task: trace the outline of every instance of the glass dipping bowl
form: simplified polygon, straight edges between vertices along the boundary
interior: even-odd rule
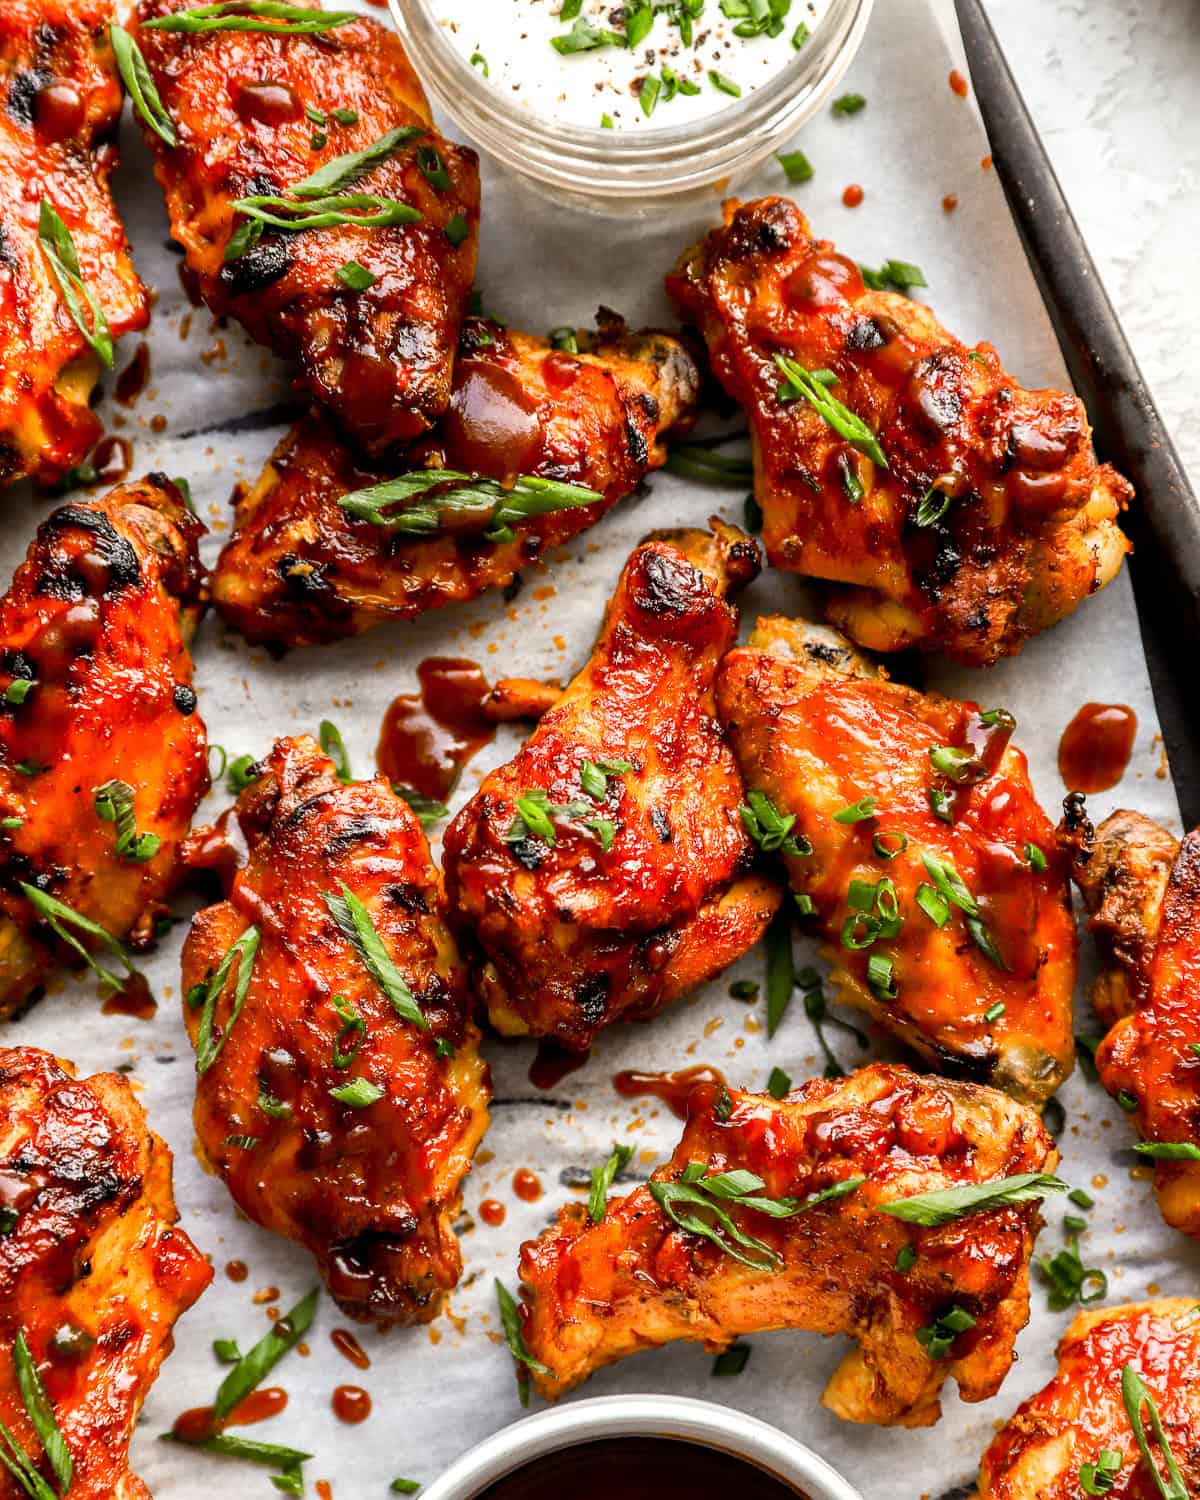
[[[445,35],[427,0],[387,0],[409,55],[431,99],[479,146],[502,165],[554,200],[603,215],[645,217],[688,207],[732,187],[784,143],[829,100],[862,42],[874,0],[832,0],[808,43],[785,68],[760,87],[709,116],[678,126],[648,127],[629,132],[565,124],[517,104],[481,76]]]

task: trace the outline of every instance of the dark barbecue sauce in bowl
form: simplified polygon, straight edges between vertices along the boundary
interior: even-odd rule
[[[739,1457],[695,1443],[674,1439],[647,1437],[616,1437],[581,1443],[543,1456],[477,1492],[474,1500],[578,1500],[696,1500],[696,1496],[735,1495],[738,1500],[810,1500],[804,1492]]]

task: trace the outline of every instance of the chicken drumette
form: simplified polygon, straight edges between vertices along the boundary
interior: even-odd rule
[[[749,805],[766,848],[781,847],[776,817],[791,821],[781,850],[794,892],[828,943],[838,998],[862,1008],[933,1064],[996,1085],[1031,1103],[1045,1102],[1073,1067],[1072,995],[1076,966],[1076,940],[1064,860],[1057,850],[1053,827],[1034,799],[1023,754],[1009,744],[1012,716],[905,687],[874,675],[836,633],[776,617],[760,621],[748,644],[725,657],[718,679],[718,710],[749,787]]]
[[[844,1079],[812,1081],[781,1100],[704,1085],[692,1092],[686,1131],[670,1163],[654,1173],[651,1183],[608,1205],[596,1224],[581,1203],[561,1210],[556,1224],[522,1248],[523,1330],[527,1353],[546,1370],[533,1376],[540,1393],[555,1399],[605,1364],[675,1340],[693,1340],[721,1350],[741,1335],[783,1327],[853,1335],[860,1343],[834,1373],[823,1402],[843,1419],[889,1425],[925,1426],[938,1420],[941,1387],[953,1375],[963,1399],[976,1402],[995,1394],[1013,1361],[1015,1337],[1028,1318],[1028,1264],[1040,1217],[1034,1201],[973,1214],[935,1228],[917,1228],[880,1211],[880,1204],[933,1191],[1052,1169],[1057,1156],[1035,1112],[995,1091],[973,1084],[922,1079],[901,1066],[876,1064]],[[775,1214],[707,1194],[693,1184],[726,1172],[752,1175],[723,1181],[753,1198],[774,1200]],[[702,1221],[719,1242],[680,1223],[680,1218]],[[719,1222],[711,1203],[727,1214],[741,1240]]]
[[[463,330],[450,406],[438,430],[408,456],[409,469],[435,469],[426,492],[386,510],[343,509],[344,497],[385,483],[398,472],[364,468],[315,411],[285,436],[253,490],[238,497],[234,535],[220,557],[214,579],[214,599],[223,616],[249,639],[287,645],[313,644],[359,633],[389,618],[406,617],[474,598],[488,588],[502,586],[549,550],[589,527],[666,459],[666,436],[690,422],[698,394],[699,374],[681,343],[658,333],[631,333],[613,315],[604,315],[597,338],[580,337],[580,354],[554,349],[546,341],[473,318]],[[511,486],[524,474],[595,493],[565,494],[563,505],[515,522],[494,539],[495,485],[483,487],[466,510],[436,499],[459,485],[434,481],[449,472]],[[425,513],[432,498],[434,511],[423,530],[414,526],[414,502]]]
[[[82,460],[100,436],[102,426],[88,404],[103,364],[112,364],[112,341],[148,322],[147,295],[132,267],[124,231],[117,218],[107,183],[118,158],[112,139],[123,100],[108,36],[113,0],[6,0],[0,8],[0,486],[30,475],[43,484],[57,479]]]
[[[1074,793],[1067,801],[1062,840],[1073,856],[1075,877],[1091,916],[1090,925],[1108,965],[1094,986],[1093,1001],[1100,1019],[1111,1028],[1096,1052],[1096,1065],[1105,1087],[1126,1106],[1144,1142],[1139,1149],[1155,1163],[1155,1187],[1164,1219],[1181,1232],[1200,1239],[1200,830],[1191,832],[1180,845],[1168,832],[1140,813],[1118,810],[1095,831],[1085,816],[1082,798]]]
[[[204,596],[196,547],[203,529],[166,478],[153,476],[85,504],[66,504],[44,521],[0,608],[0,1015],[10,1012],[29,996],[60,958],[72,961],[82,943],[113,985],[121,984],[106,950],[128,936],[144,947],[174,879],[179,845],[209,784],[204,725],[198,713],[187,644]]]
[[[70,1500],[150,1500],[150,1492],[128,1467],[128,1447],[142,1403],[172,1345],[172,1325],[207,1287],[213,1274],[207,1261],[175,1223],[170,1151],[150,1129],[126,1079],[112,1073],[77,1081],[62,1062],[39,1048],[0,1048],[0,1156],[4,1225],[0,1244],[0,1419],[47,1485],[44,1494],[69,1493]],[[69,1454],[70,1480],[58,1483],[18,1384],[18,1352],[22,1338],[37,1371]],[[0,1492],[7,1496],[34,1494],[36,1490],[0,1476]]]
[[[753,847],[738,816],[742,781],[712,713],[716,666],[736,636],[737,612],[724,596],[756,576],[758,552],[742,533],[714,521],[713,532],[685,531],[649,537],[634,551],[623,572],[592,657],[513,760],[490,774],[446,832],[445,871],[452,912],[480,962],[472,968],[478,994],[501,1033],[546,1036],[571,1049],[586,1050],[600,1030],[620,1019],[648,1019],[735,960],[759,939],[781,899],[775,883],[752,870]]]
[[[418,819],[382,780],[344,784],[314,741],[304,737],[279,741],[218,829],[194,835],[192,862],[213,864],[227,879],[227,898],[197,915],[182,953],[185,1017],[197,1051],[196,1128],[200,1141],[242,1210],[256,1222],[303,1244],[315,1255],[329,1290],[347,1314],[381,1324],[429,1321],[459,1278],[462,1257],[452,1228],[463,1180],[487,1123],[488,1077],[467,1012],[466,978],[445,923],[441,884]]]
[[[165,109],[173,145],[148,128],[174,236],[184,247],[189,277],[214,313],[235,315],[253,337],[299,363],[301,383],[371,452],[424,432],[449,401],[452,358],[475,271],[479,196],[476,153],[442,139],[431,125],[427,100],[397,36],[375,20],[360,17],[317,32],[299,32],[286,20],[270,33],[221,30],[182,33],[160,28],[191,0],[141,0],[138,39]]]
[[[990,344],[969,349],[942,328],[927,307],[891,292],[868,290],[857,265],[814,236],[797,206],[784,198],[727,207],[727,222],[687,255],[667,285],[682,314],[704,332],[717,378],[750,415],[767,556],[773,565],[829,581],[827,616],[859,643],[884,652],[915,645],[942,650],[971,665],[985,665],[1017,651],[1028,637],[1060,619],[1116,575],[1128,546],[1115,520],[1132,493],[1125,479],[1095,461],[1086,415],[1077,397],[1056,391],[1026,391],[1005,371]]]
[[[1090,1477],[1089,1495],[1108,1495],[1111,1500],[1159,1500],[1167,1491],[1157,1484],[1138,1445],[1122,1388],[1123,1370],[1130,1365],[1152,1397],[1185,1488],[1172,1494],[1200,1494],[1200,1310],[1194,1297],[1161,1300],[1079,1313],[1058,1346],[1059,1372],[1044,1389],[1025,1402],[993,1441],[983,1459],[977,1500],[1081,1500],[1081,1476]],[[1165,1483],[1170,1480],[1165,1453],[1154,1435],[1147,1406],[1141,1406],[1141,1419],[1149,1440],[1150,1458]],[[1129,1404],[1139,1411],[1136,1393]]]

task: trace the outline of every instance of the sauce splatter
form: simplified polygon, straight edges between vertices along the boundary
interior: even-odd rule
[[[535,1202],[541,1197],[543,1189],[540,1180],[531,1170],[521,1168],[514,1175],[512,1185],[516,1196],[526,1202]]]
[[[102,1007],[103,1014],[127,1016],[142,1020],[148,1020],[154,1016],[157,1010],[157,1003],[143,974],[137,973],[127,977],[121,989],[111,994],[105,1001]]]
[[[349,1425],[358,1425],[369,1417],[372,1406],[370,1395],[363,1388],[351,1385],[343,1385],[336,1388],[332,1397],[332,1409],[340,1421]]]
[[[420,663],[417,672],[421,693],[397,697],[386,712],[375,757],[380,772],[394,783],[410,787],[428,797],[444,800],[451,792],[465,764],[496,735],[495,724],[481,712],[490,688],[480,667],[467,659],[431,657]]]
[[[317,1481],[315,1487],[318,1500],[332,1500],[333,1494],[332,1485],[330,1481],[321,1479]],[[375,4],[375,0],[371,1]]]
[[[219,1424],[215,1419],[213,1406],[192,1408],[182,1413],[173,1424],[173,1432],[185,1441],[197,1442],[218,1431],[223,1431],[226,1427],[251,1425],[270,1419],[283,1411],[288,1403],[288,1393],[281,1388],[267,1387],[250,1392]]]
[[[1083,705],[1069,723],[1059,742],[1058,763],[1063,782],[1068,788],[1086,793],[1100,792],[1114,787],[1121,779],[1127,767],[1135,742],[1137,727],[1137,716],[1128,706],[1093,703]]]
[[[492,1227],[497,1227],[505,1222],[506,1210],[504,1204],[495,1199],[484,1199],[479,1206],[479,1216],[487,1224]]]
[[[948,214],[952,213],[958,208],[958,199],[956,195],[952,194],[948,194],[942,198],[942,207],[944,212]]]
[[[692,1092],[697,1086],[711,1084],[723,1086],[725,1082],[723,1075],[716,1069],[705,1065],[698,1065],[673,1072],[643,1072],[632,1070],[619,1072],[612,1077],[613,1086],[617,1093],[626,1098],[652,1096],[660,1099],[681,1119],[687,1119],[687,1102]]]
[[[567,1076],[585,1065],[590,1055],[588,1051],[572,1051],[562,1048],[547,1040],[539,1042],[537,1053],[529,1068],[528,1079],[534,1087],[544,1090],[552,1089]]]
[[[962,98],[966,98],[969,91],[968,81],[961,71],[954,69],[950,73],[948,78],[949,86],[956,95]]]
[[[133,456],[132,447],[128,440],[117,436],[108,436],[101,440],[91,457],[91,463],[96,475],[96,483],[114,484],[123,480],[130,472]]]
[[[147,343],[143,341],[138,344],[130,361],[122,371],[115,384],[114,392],[116,400],[123,405],[131,406],[143,392],[149,380],[150,366],[150,351]]]
[[[864,189],[859,184],[850,184],[844,190],[842,196],[843,205],[849,208],[855,208],[861,205],[865,196]]]
[[[245,1282],[248,1278],[249,1270],[245,1262],[235,1259],[227,1263],[225,1270],[225,1274],[230,1281],[237,1283]]]
[[[352,1331],[336,1327],[331,1333],[331,1341],[335,1349],[345,1358],[356,1367],[363,1370],[370,1368],[370,1359]]]

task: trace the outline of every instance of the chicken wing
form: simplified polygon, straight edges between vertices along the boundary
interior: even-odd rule
[[[1111,1027],[1095,1054],[1103,1086],[1126,1107],[1144,1142],[1140,1149],[1155,1163],[1155,1189],[1164,1219],[1181,1232],[1200,1239],[1200,830],[1192,831],[1181,845],[1151,820],[1135,812],[1117,811],[1095,831],[1086,818],[1081,796],[1067,798],[1063,840],[1074,856],[1074,873],[1107,965],[1092,993],[1099,1017]]]
[[[651,536],[634,551],[623,572],[592,656],[514,759],[489,775],[446,832],[444,863],[451,910],[478,963],[471,966],[478,994],[499,1032],[550,1037],[569,1049],[586,1050],[600,1030],[620,1019],[648,1019],[735,960],[761,937],[781,898],[776,884],[751,869],[753,848],[737,814],[743,785],[713,714],[712,686],[718,663],[736,636],[737,612],[724,596],[757,575],[758,551],[742,533],[714,521],[712,535],[694,530]]]
[[[1072,994],[1076,969],[1076,937],[1064,860],[1057,851],[1053,828],[1034,799],[1023,754],[1009,744],[1012,716],[911,689],[876,676],[835,636],[809,625],[776,617],[760,621],[747,646],[729,653],[718,676],[718,710],[760,815],[767,848],[772,816],[792,819],[783,853],[793,890],[827,942],[838,998],[861,1008],[932,1063],[1041,1104],[1073,1067]]]
[[[105,984],[122,985],[103,953],[126,936],[145,947],[174,880],[178,852],[196,807],[209,788],[205,727],[198,714],[187,642],[205,597],[196,543],[203,530],[171,482],[158,474],[93,501],[65,505],[46,518],[0,606],[0,1016],[24,1002],[58,962],[94,949]]]
[[[172,1326],[212,1281],[211,1266],[176,1224],[170,1150],[150,1129],[127,1080],[111,1072],[76,1081],[70,1066],[38,1048],[0,1048],[0,1142],[4,1229],[0,1246],[0,1419],[48,1485],[53,1472],[18,1384],[15,1347],[23,1336],[70,1457],[71,1479],[59,1488],[73,1500],[150,1500],[150,1490],[129,1470],[128,1447],[142,1403],[172,1345]],[[7,1496],[35,1492],[4,1477],[0,1489]]]
[[[1087,1493],[1108,1495],[1111,1500],[1158,1500],[1162,1493],[1141,1456],[1122,1394],[1122,1368],[1132,1364],[1152,1396],[1188,1494],[1200,1493],[1200,1312],[1195,1297],[1159,1300],[1079,1313],[1058,1346],[1059,1371],[1044,1389],[1025,1402],[993,1441],[983,1459],[978,1500],[1081,1500],[1080,1471],[1098,1464],[1106,1452],[1120,1458],[1115,1470],[1110,1459],[1106,1471],[1110,1483]],[[1152,1458],[1166,1479],[1164,1454],[1152,1437]],[[1144,1408],[1143,1423],[1150,1429]]]
[[[468,1014],[465,975],[445,923],[442,887],[420,823],[383,780],[345,784],[311,737],[279,740],[220,827],[193,837],[192,860],[225,868],[230,846],[243,850],[225,900],[196,916],[183,951],[184,1016],[197,1050],[196,1130],[203,1147],[242,1210],[258,1224],[304,1244],[316,1257],[329,1291],[350,1316],[380,1324],[429,1322],[459,1278],[462,1258],[451,1225],[460,1205],[461,1185],[488,1120],[489,1079]]]
[[[883,652],[914,646],[942,650],[970,665],[986,665],[1018,651],[1027,638],[1064,617],[1116,575],[1128,546],[1115,521],[1133,491],[1109,466],[1097,466],[1083,404],[1069,393],[1026,391],[1006,372],[990,344],[968,349],[941,327],[927,307],[891,292],[868,290],[858,266],[812,234],[797,205],[783,198],[768,198],[726,208],[726,222],[686,256],[667,284],[678,307],[705,334],[717,378],[750,415],[767,556],[773,565],[829,581],[826,616],[858,643]]]
[[[30,476],[47,485],[82,460],[100,436],[102,426],[88,404],[104,363],[112,363],[110,340],[147,325],[147,295],[132,266],[128,245],[109,192],[109,179],[118,159],[113,139],[123,99],[108,37],[113,0],[4,0],[0,16],[0,486]]]
[[[431,125],[427,100],[397,36],[375,20],[361,18],[314,33],[295,33],[287,21],[275,33],[211,30],[197,34],[158,29],[191,0],[141,0],[138,38],[177,144],[148,129],[175,237],[184,248],[189,277],[213,313],[238,317],[252,337],[300,364],[300,386],[326,405],[363,447],[375,453],[422,433],[449,402],[452,357],[475,272],[479,205],[478,161],[473,151],[444,140]],[[325,221],[304,230],[305,217]]]
[[[533,1375],[540,1393],[553,1400],[605,1365],[643,1349],[685,1339],[721,1350],[744,1334],[786,1327],[854,1335],[859,1346],[843,1360],[825,1392],[824,1404],[845,1420],[889,1425],[930,1426],[940,1415],[940,1388],[953,1375],[964,1401],[983,1400],[997,1392],[1014,1358],[1014,1340],[1028,1318],[1028,1264],[1040,1218],[1035,1201],[977,1213],[933,1229],[916,1228],[877,1210],[880,1204],[933,1191],[1053,1169],[1057,1155],[1035,1112],[992,1090],[968,1083],[922,1079],[900,1065],[875,1064],[843,1079],[812,1081],[781,1100],[704,1085],[692,1092],[684,1135],[670,1163],[627,1197],[608,1203],[602,1221],[593,1224],[583,1203],[564,1207],[554,1225],[522,1248],[523,1328],[526,1351],[547,1370]],[[694,1189],[674,1210],[715,1228],[719,1242],[678,1222],[665,1184],[693,1183],[726,1171],[749,1173],[762,1184],[749,1193],[788,1201],[789,1217],[775,1217],[726,1197],[718,1203],[743,1238],[736,1239]]]
[[[427,535],[407,530],[412,510],[374,514],[375,520],[354,517],[338,503],[347,494],[387,482],[386,472],[363,467],[317,412],[304,418],[281,442],[253,490],[237,498],[236,531],[217,562],[213,597],[226,620],[251,640],[293,646],[329,641],[361,632],[389,618],[406,617],[476,597],[489,588],[508,584],[518,571],[593,524],[667,457],[665,436],[690,422],[698,394],[699,374],[682,345],[664,335],[630,333],[611,315],[578,355],[554,349],[545,341],[474,318],[464,328],[449,411],[438,429],[408,458],[411,467],[470,473],[511,485],[523,474],[584,487],[600,497],[532,517],[493,541],[488,530],[492,505],[483,496],[473,513],[449,515]]]

